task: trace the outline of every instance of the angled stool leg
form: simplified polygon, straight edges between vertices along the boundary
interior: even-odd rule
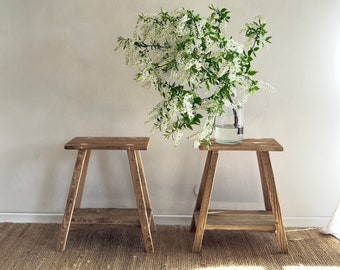
[[[135,150],[127,150],[130,168],[132,179],[136,200],[139,217],[144,244],[145,250],[147,252],[153,252],[154,250],[152,237],[151,235],[150,224],[147,212],[144,192],[140,174],[140,169],[138,165],[137,159],[137,155]]]
[[[211,161],[212,153],[212,151],[208,151],[205,163],[204,171],[203,172],[200,185],[199,190],[197,197],[193,215],[190,227],[190,231],[195,232],[196,230],[195,215],[195,211],[200,210],[202,202],[202,199],[206,184],[207,176],[209,169]]]
[[[76,208],[80,208],[83,195],[85,184],[88,167],[90,157],[91,153],[91,150],[87,150],[86,156],[83,165],[83,169],[82,169],[80,181],[79,188],[76,200],[75,207]]]
[[[143,193],[145,201],[146,208],[151,210],[150,215],[150,223],[152,230],[156,230],[156,227],[153,215],[153,212],[149,195],[148,188],[145,176],[145,174],[140,151],[136,151],[137,163],[140,177],[143,190]]]
[[[206,174],[206,179],[202,181],[205,181],[205,185],[202,189],[202,203],[199,202],[200,206],[200,210],[197,223],[192,252],[196,253],[200,252],[203,238],[204,231],[206,223],[212,190],[215,175],[219,152],[217,151],[208,151],[211,152],[211,156],[208,156],[209,160],[209,165],[207,165],[207,171],[203,174]]]
[[[265,208],[268,211],[272,211],[272,208],[269,194],[268,187],[266,182],[265,169],[262,158],[261,153],[262,152],[257,152],[257,157],[259,169],[261,181],[262,190],[263,192],[263,196]]]
[[[275,221],[275,225],[277,233],[279,245],[280,247],[281,253],[288,253],[288,247],[287,240],[282,219],[280,206],[279,202],[276,188],[270,159],[269,152],[259,152],[258,155],[262,169],[263,177],[265,184],[264,190],[268,193],[263,195],[269,198]]]
[[[86,168],[84,171],[85,166],[88,162],[90,152],[87,150],[79,150],[78,153],[74,169],[72,180],[70,185],[69,192],[67,200],[63,219],[60,230],[56,249],[59,251],[64,251],[66,244],[69,230],[73,213],[76,203],[80,204],[81,199],[78,200],[77,195],[78,197],[79,188],[81,185],[83,190],[83,184],[80,183],[85,180]]]

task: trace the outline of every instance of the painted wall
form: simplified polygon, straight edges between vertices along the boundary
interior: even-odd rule
[[[143,88],[133,80],[135,69],[126,67],[123,51],[115,51],[117,35],[131,36],[138,13],[158,12],[162,8],[190,7],[204,14],[208,13],[208,4],[203,1],[175,0],[171,1],[147,0],[54,1],[34,0],[30,1],[2,0],[0,5],[0,217],[2,221],[25,220],[25,216],[35,217],[44,214],[50,219],[54,213],[59,219],[64,207],[74,164],[76,152],[63,150],[64,143],[76,136],[151,136],[150,149],[142,154],[155,214],[159,217],[189,216],[195,204],[195,186],[199,183],[204,164],[205,153],[192,148],[192,141],[183,141],[176,149],[173,143],[162,138],[158,132],[150,133],[151,125],[143,124],[158,99],[157,94]],[[212,0],[212,4],[220,7],[226,6],[231,12],[230,34],[237,36],[244,23],[260,13],[267,19],[273,43],[269,50],[261,52],[256,64],[261,70],[259,77],[275,86],[276,92],[262,91],[253,96],[247,104],[245,115],[245,137],[274,137],[285,147],[285,152],[271,153],[272,161],[283,214],[289,225],[322,226],[331,215],[340,198],[340,134],[339,115],[340,95],[340,2],[336,0],[276,0],[220,1]],[[126,153],[94,152],[90,165],[83,205],[89,207],[133,207],[134,201]],[[212,204],[219,207],[240,208],[263,207],[255,154],[247,153],[225,153],[220,158]]]

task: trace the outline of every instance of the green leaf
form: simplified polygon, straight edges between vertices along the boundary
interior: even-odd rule
[[[258,71],[250,70],[249,70],[247,74],[251,76],[255,75],[257,72]]]
[[[228,46],[229,43],[237,42],[222,31],[222,25],[230,20],[229,11],[225,8],[216,8],[211,4],[210,9],[210,15],[204,18],[192,10],[182,9],[170,12],[161,10],[159,14],[149,15],[139,15],[134,35],[130,38],[117,37],[118,48],[126,51],[127,63],[138,67],[135,79],[147,86],[156,87],[161,99],[150,114],[154,127],[159,128],[165,137],[170,137],[180,131],[193,130],[193,125],[201,125],[203,116],[211,120],[221,111],[226,98],[234,98],[230,89],[241,85],[251,92],[259,90],[258,82],[254,78],[257,73],[252,66],[252,62],[257,56],[257,52],[263,47],[264,43],[270,43],[271,39],[266,30],[266,24],[259,19],[245,26],[245,35],[251,44],[241,53],[233,46]],[[192,137],[208,144],[210,140],[209,135],[202,138],[195,133]],[[204,135],[210,132],[211,127],[203,125]],[[192,111],[193,115],[186,113],[186,105]],[[231,75],[232,69],[237,73],[234,79]],[[183,99],[189,95],[189,99]],[[194,63],[199,63],[199,67]],[[208,91],[203,91],[204,87]]]

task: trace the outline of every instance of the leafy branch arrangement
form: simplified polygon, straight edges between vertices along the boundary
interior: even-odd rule
[[[260,17],[256,17],[253,22],[247,23],[242,31],[246,38],[246,42],[242,44],[227,36],[226,27],[230,19],[229,12],[225,7],[221,9],[210,6],[211,14],[205,18],[191,10],[181,9],[169,12],[163,11],[157,14],[140,14],[132,38],[118,37],[118,48],[126,50],[126,61],[128,65],[135,65],[140,69],[135,77],[136,81],[143,82],[145,86],[159,92],[161,99],[151,112],[149,121],[153,122],[154,128],[159,129],[166,138],[172,137],[177,145],[186,130],[192,131],[188,139],[195,139],[195,148],[201,143],[209,144],[214,124],[215,117],[222,114],[224,105],[234,108],[244,105],[249,95],[263,87],[271,87],[253,77],[257,72],[250,67],[258,50],[270,42],[271,37],[267,35],[266,24]]]

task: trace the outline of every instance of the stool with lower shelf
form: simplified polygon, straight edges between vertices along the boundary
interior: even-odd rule
[[[150,252],[154,251],[151,229],[155,229],[154,219],[141,157],[140,150],[147,150],[149,142],[149,137],[76,137],[70,141],[65,145],[65,149],[76,150],[78,151],[64,214],[59,234],[57,246],[57,251],[64,251],[66,244],[70,228],[93,224],[102,225],[124,227],[140,227],[142,233],[145,251]],[[90,156],[92,150],[125,150],[127,153],[135,196],[137,208],[133,209],[99,208],[80,208]]]
[[[276,232],[281,253],[288,253],[288,248],[286,236],[282,220],[281,212],[272,169],[269,153],[271,151],[283,151],[283,147],[274,139],[245,139],[242,143],[233,145],[226,145],[213,142],[208,148],[201,145],[199,150],[206,150],[207,154],[205,166],[202,177],[190,228],[195,234],[192,251],[196,253],[200,252],[204,233],[205,230],[247,230]],[[219,153],[221,151],[256,151],[262,187],[265,210],[260,210],[256,211],[250,210],[246,211],[226,210],[209,210],[209,207],[215,175]]]

